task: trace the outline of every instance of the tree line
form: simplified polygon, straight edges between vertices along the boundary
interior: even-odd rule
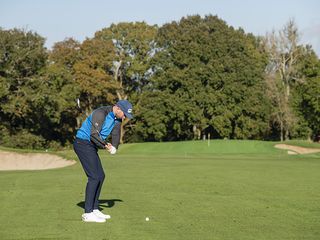
[[[320,61],[311,46],[299,45],[299,33],[295,23],[292,19],[281,29],[262,36],[256,36],[241,29],[236,29],[217,17],[210,15],[203,17],[193,15],[160,26],[149,25],[144,22],[126,22],[115,24],[97,31],[93,37],[87,39],[81,43],[71,38],[55,43],[51,50],[45,49],[45,39],[35,32],[21,29],[0,30],[0,144],[13,147],[36,148],[68,146],[73,140],[76,131],[80,126],[86,115],[99,106],[113,104],[120,99],[128,99],[133,103],[135,118],[131,121],[122,123],[122,141],[127,142],[156,141],[172,141],[200,139],[205,136],[210,138],[278,140],[297,139],[317,139],[320,133]],[[77,106],[78,98],[80,103],[80,110]]]

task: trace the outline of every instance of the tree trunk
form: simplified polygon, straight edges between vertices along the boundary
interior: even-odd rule
[[[198,129],[196,125],[193,125],[193,136],[194,134],[193,139],[196,140],[196,139],[200,140],[201,136],[201,130],[199,128]]]
[[[283,134],[284,136],[283,131],[284,133],[283,126],[283,121],[280,121],[280,141],[283,142]]]
[[[287,128],[285,131],[285,136],[284,140],[289,140],[289,130]]]
[[[122,145],[124,141],[123,140],[124,134],[125,136],[125,131],[124,127],[129,121],[130,120],[126,118],[121,124],[121,133],[120,138],[120,142]]]
[[[122,60],[121,59],[119,63],[116,67],[114,74],[114,80],[119,83],[119,90],[116,90],[116,93],[119,100],[122,100],[123,98],[122,94],[123,90],[122,78],[122,74],[120,70],[122,64]]]

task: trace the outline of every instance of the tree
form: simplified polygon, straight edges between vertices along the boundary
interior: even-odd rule
[[[80,58],[80,43],[70,38],[61,42],[55,43],[52,49],[49,53],[47,65],[39,75],[37,81],[39,84],[36,91],[36,95],[31,106],[34,112],[33,117],[35,125],[39,125],[40,130],[39,132],[47,141],[58,144],[65,145],[73,141],[76,126],[79,127],[79,120],[77,124],[79,117],[79,112],[76,107],[76,99],[79,95],[80,89],[74,79],[74,65]]]
[[[116,92],[118,99],[127,99],[130,94],[137,93],[141,93],[143,86],[148,83],[148,79],[150,72],[150,61],[152,58],[155,45],[154,39],[157,31],[157,27],[148,25],[144,22],[136,22],[134,23],[126,23],[112,24],[109,28],[105,28],[95,34],[95,39],[100,39],[106,41],[112,41],[114,45],[115,51],[114,59],[112,70],[114,80],[117,82],[119,87]]]
[[[117,99],[130,99],[136,109],[139,104],[138,98],[142,92],[145,85],[147,85],[152,71],[150,64],[155,46],[154,40],[157,30],[157,26],[150,26],[143,22],[137,22],[133,23],[126,23],[112,24],[109,28],[105,28],[100,31],[96,32],[94,39],[97,41],[112,42],[114,51],[112,67],[111,65],[109,72],[112,76],[114,84],[116,84],[115,92]],[[121,142],[123,141],[123,137],[128,128],[123,126],[125,126],[127,122],[126,120],[122,125],[122,131]],[[129,128],[133,128],[135,120],[129,124]]]
[[[74,68],[75,64],[81,60],[81,54],[80,52],[81,44],[77,41],[71,38],[68,38],[63,41],[55,43],[52,49],[49,54],[49,63],[45,72],[44,80],[45,79],[49,89],[55,94],[53,95],[59,95],[59,98],[52,98],[52,100],[57,103],[55,105],[60,108],[55,110],[55,112],[60,115],[57,120],[61,121],[61,119],[76,119],[77,125],[73,126],[70,120],[66,123],[68,125],[68,129],[73,129],[73,133],[75,127],[79,128],[81,123],[82,118],[79,115],[79,111],[76,107],[76,100],[80,95],[81,89],[75,80],[75,70]],[[70,135],[71,135],[69,131],[67,134]],[[68,139],[64,137],[62,139]],[[66,135],[66,134],[62,134],[64,136]]]
[[[301,49],[301,55],[303,56],[300,60],[297,65],[297,70],[299,74],[301,81],[297,82],[296,86],[293,93],[294,104],[293,104],[299,118],[297,130],[298,132],[296,137],[303,137],[312,138],[315,140],[319,141],[320,137],[320,61],[310,46]]]
[[[73,65],[74,73],[74,79],[80,90],[80,96],[82,107],[85,111],[87,115],[96,107],[100,105],[113,102],[115,98],[115,92],[118,87],[112,76],[111,71],[113,65],[114,53],[114,47],[112,41],[105,41],[101,39],[92,38],[94,39],[88,39],[83,42],[80,49],[80,59]]]
[[[36,90],[41,83],[37,82],[39,73],[43,70],[46,65],[47,57],[47,53],[44,47],[44,38],[33,32],[19,29],[5,30],[0,29],[0,86],[1,91],[0,96],[0,108],[1,124],[8,133],[10,135],[14,135],[23,129],[27,129],[31,133],[35,134],[39,130],[34,126],[34,122],[32,118],[33,113],[30,107],[35,96]]]
[[[244,34],[243,29],[235,30],[223,21],[214,16],[207,16],[203,19],[199,16],[190,16],[179,21],[166,24],[160,28],[156,39],[158,50],[154,58],[154,66],[155,72],[149,87],[150,94],[148,96],[150,102],[159,102],[158,99],[163,93],[172,104],[166,104],[166,108],[159,108],[160,113],[147,117],[144,121],[156,122],[160,115],[168,115],[171,119],[165,126],[167,131],[162,131],[163,135],[160,140],[176,140],[198,138],[200,134],[210,133],[212,137],[243,138],[261,137],[268,128],[268,122],[266,108],[266,100],[263,96],[264,83],[262,73],[265,66],[264,56],[258,51],[254,36]],[[147,127],[153,124],[146,123]],[[148,132],[149,136],[153,134]]]
[[[55,64],[60,66],[66,69],[71,73],[75,73],[73,68],[75,64],[76,63],[81,59],[80,48],[81,48],[81,44],[77,41],[72,38],[68,38],[63,41],[55,43],[52,48],[49,55],[49,61],[51,65]]]
[[[266,36],[264,44],[266,51],[269,55],[269,64],[266,70],[266,78],[269,91],[268,92],[269,97],[273,103],[274,109],[272,116],[273,116],[273,122],[279,126],[280,130],[280,137],[281,141],[288,139],[292,128],[296,121],[294,114],[290,105],[290,98],[291,88],[297,80],[298,82],[296,65],[299,58],[299,45],[298,47],[299,36],[297,27],[294,21],[291,19],[277,35],[274,31]]]

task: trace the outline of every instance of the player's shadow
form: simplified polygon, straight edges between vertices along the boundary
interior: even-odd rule
[[[124,202],[120,199],[101,199],[103,200],[99,200],[99,210],[101,210],[105,208],[112,208],[116,203],[117,202]],[[86,202],[82,201],[78,203],[77,202],[77,206],[78,206],[84,209],[85,205],[85,203]]]

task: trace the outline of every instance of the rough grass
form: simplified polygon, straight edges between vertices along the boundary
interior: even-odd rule
[[[220,141],[206,141],[190,142],[128,144],[121,146],[118,155],[112,156],[101,150],[101,157],[107,177],[101,195],[101,209],[113,217],[106,224],[82,223],[81,218],[86,179],[80,164],[62,169],[39,171],[22,171],[0,172],[1,189],[0,194],[0,239],[177,239],[309,239],[320,239],[320,154],[298,155],[287,155],[286,151],[273,148],[274,143],[254,141]],[[58,153],[68,158],[76,158],[71,150]],[[149,222],[144,221],[146,217],[150,218]]]

